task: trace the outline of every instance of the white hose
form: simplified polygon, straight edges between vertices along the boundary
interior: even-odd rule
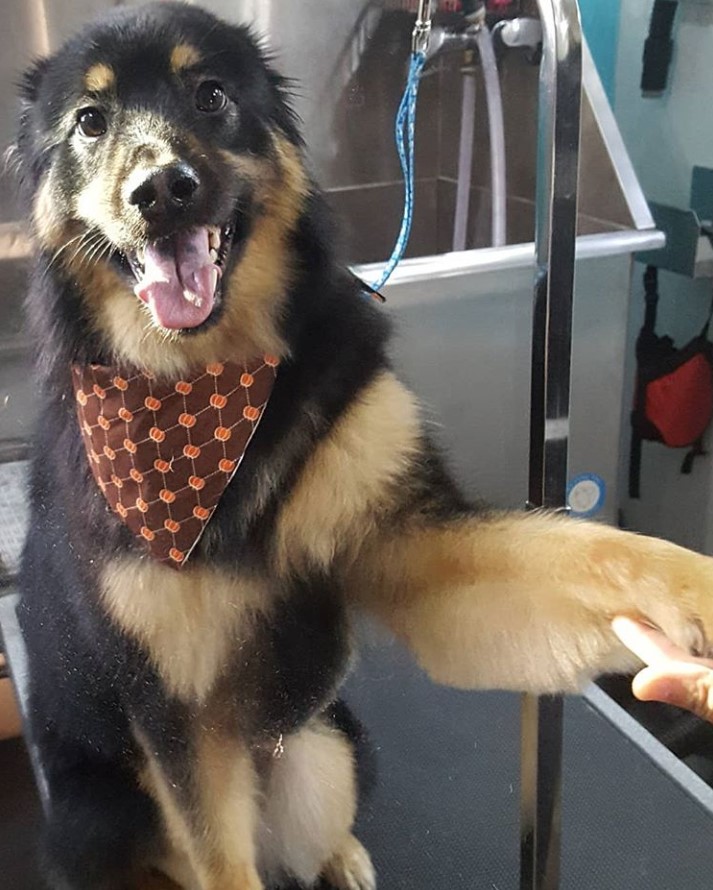
[[[484,26],[477,31],[476,38],[481,58],[487,103],[489,124],[492,204],[492,243],[494,247],[504,246],[507,242],[507,195],[506,172],[505,138],[502,97],[499,76],[491,31]]]
[[[461,251],[466,249],[467,243],[467,231],[469,214],[475,130],[476,83],[475,72],[471,69],[467,69],[463,76],[463,88],[457,182],[457,188],[452,247],[453,251]]]

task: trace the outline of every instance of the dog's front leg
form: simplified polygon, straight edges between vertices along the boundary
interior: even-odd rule
[[[187,864],[200,890],[264,890],[256,865],[257,781],[251,756],[242,745],[203,725],[197,733],[193,744],[176,759],[163,759],[152,744],[141,734],[136,733],[146,756],[142,783],[156,801],[163,819],[168,847],[177,853]]]
[[[433,523],[417,517],[400,524],[401,531],[371,535],[359,550],[348,573],[350,594],[409,645],[422,665],[436,681],[461,687],[510,689],[542,693],[575,690],[595,674],[633,669],[637,660],[623,648],[609,627],[616,613],[642,617],[660,626],[674,641],[700,650],[713,636],[713,560],[659,540],[622,532],[608,527],[545,514],[476,514],[456,520]]]
[[[310,566],[338,574],[352,601],[375,613],[410,646],[434,679],[458,686],[536,691],[573,690],[593,674],[635,667],[636,661],[611,632],[610,618],[622,613],[651,619],[679,643],[703,645],[700,629],[713,641],[713,561],[658,540],[630,535],[607,527],[544,514],[495,514],[469,509],[425,435],[413,396],[387,371],[361,392],[308,462],[277,522],[275,562],[288,576]]]

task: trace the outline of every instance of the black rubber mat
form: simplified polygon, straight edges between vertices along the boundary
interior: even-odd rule
[[[516,890],[519,885],[519,696],[506,694],[458,692],[433,685],[413,664],[409,656],[393,644],[385,647],[368,647],[357,672],[349,682],[347,698],[357,715],[365,722],[379,751],[380,779],[376,792],[359,819],[358,834],[371,852],[378,870],[380,890]],[[580,697],[566,700],[561,890],[709,890],[713,885],[713,815],[625,736]]]

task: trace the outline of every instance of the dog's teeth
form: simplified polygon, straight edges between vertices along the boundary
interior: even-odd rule
[[[213,262],[216,262],[218,259],[218,250],[214,248],[213,247],[210,251],[210,257]]]
[[[212,285],[211,290],[215,292],[219,276],[219,272],[217,268],[211,269]]]
[[[220,246],[220,233],[219,229],[215,228],[209,228],[209,247],[217,251]]]

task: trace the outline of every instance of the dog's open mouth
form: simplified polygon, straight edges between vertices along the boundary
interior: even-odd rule
[[[203,226],[179,232],[167,238],[147,243],[145,248],[127,255],[127,259],[137,281],[134,290],[136,296],[148,306],[156,324],[167,330],[195,329],[205,323],[213,312],[220,298],[220,282],[232,241],[233,226],[229,224],[221,228],[216,226]]]

